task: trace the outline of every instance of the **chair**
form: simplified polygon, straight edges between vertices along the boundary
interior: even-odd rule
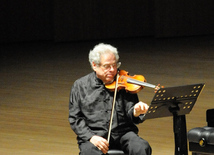
[[[198,127],[191,129],[188,133],[189,146],[189,150],[192,151],[192,155],[203,155],[205,154],[210,155],[214,155],[214,109],[208,109],[206,115],[207,113],[207,126],[202,127]]]
[[[118,150],[112,149],[113,150],[109,150],[107,154],[108,155],[126,155],[122,150]]]

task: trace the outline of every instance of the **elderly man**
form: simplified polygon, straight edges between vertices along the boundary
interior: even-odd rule
[[[105,88],[105,84],[112,83],[115,79],[120,63],[118,62],[119,58],[118,52],[116,48],[108,44],[101,43],[93,47],[95,48],[89,52],[89,61],[93,70],[91,73],[75,81],[71,89],[69,107],[69,121],[72,129],[76,133],[80,151],[80,155],[99,155],[106,154],[109,149],[122,149],[126,154],[133,155],[151,155],[151,147],[147,141],[138,136],[138,129],[136,124],[143,122],[143,115],[148,111],[148,105],[139,101],[137,94],[132,94],[122,89],[118,91],[116,99],[111,131],[110,141],[107,140],[108,134],[109,124],[111,113],[114,93]]]

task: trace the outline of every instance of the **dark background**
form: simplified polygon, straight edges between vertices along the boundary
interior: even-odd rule
[[[140,37],[151,37],[158,38],[203,35],[210,35],[214,34],[214,0],[136,0],[132,1],[128,0],[51,0],[1,0],[0,11],[1,9],[0,18],[0,42],[41,41],[45,40],[57,42],[62,42],[84,40],[106,39],[117,38]]]

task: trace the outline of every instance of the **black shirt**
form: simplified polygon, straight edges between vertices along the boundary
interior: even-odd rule
[[[105,88],[105,86],[101,80],[96,77],[96,73],[93,72],[75,81],[71,89],[69,105],[69,120],[72,130],[77,134],[77,138],[79,143],[90,140],[93,135],[103,136],[101,137],[107,138],[110,118],[113,100],[114,96],[114,92],[111,92]],[[137,94],[132,94],[123,90],[119,90],[116,96],[117,96],[116,101],[114,114],[113,119],[111,134],[112,138],[117,137],[129,131],[133,131],[136,133],[139,131],[135,124],[137,124],[143,121],[141,116],[137,118],[133,116],[133,106],[138,102],[139,102]]]

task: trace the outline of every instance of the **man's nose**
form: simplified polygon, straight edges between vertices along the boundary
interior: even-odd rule
[[[110,70],[113,71],[115,70],[115,66],[111,65],[110,66]]]

